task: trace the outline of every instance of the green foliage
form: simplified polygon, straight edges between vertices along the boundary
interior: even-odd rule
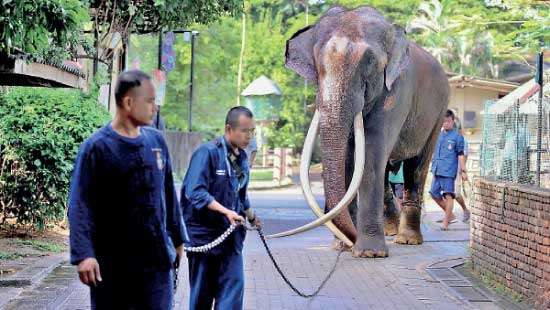
[[[524,297],[520,294],[512,290],[500,282],[496,278],[491,272],[486,271],[480,273],[474,272],[475,275],[482,280],[483,284],[501,296],[506,297],[512,299],[515,303],[520,303],[524,301]]]
[[[246,32],[246,42],[243,67],[242,90],[260,75],[265,75],[275,81],[282,90],[282,108],[279,114],[280,120],[268,128],[268,142],[271,146],[290,147],[300,151],[311,115],[305,107],[314,103],[316,87],[310,84],[305,87],[304,80],[291,70],[284,67],[284,54],[286,41],[295,32],[306,25],[306,19],[311,25],[332,5],[341,5],[352,8],[362,5],[369,5],[378,9],[389,19],[403,27],[428,14],[421,9],[428,5],[426,1],[416,0],[393,1],[381,0],[343,0],[309,1],[308,17],[304,0],[246,0],[245,13],[247,17]],[[433,18],[424,17],[429,21],[434,21],[440,30],[434,31],[428,29],[411,31],[408,36],[428,48],[443,64],[448,71],[491,77],[498,73],[498,64],[505,60],[527,57],[538,45],[550,31],[545,32],[548,22],[548,6],[541,3],[504,1],[511,4],[505,8],[488,6],[485,1],[460,1],[442,0],[442,13]],[[196,44],[195,73],[193,115],[193,130],[201,132],[208,138],[222,133],[225,114],[228,108],[237,103],[237,77],[241,40],[241,18],[228,16],[207,26],[195,24],[190,28],[200,31]],[[165,104],[161,110],[168,127],[187,131],[189,87],[190,53],[190,43],[182,40],[182,35],[178,35],[175,43],[176,67],[168,76]],[[150,73],[157,66],[157,36],[131,36],[130,62],[139,55],[141,68]],[[517,18],[526,21],[519,23],[509,23]],[[527,5],[525,10],[518,9],[523,4]]]
[[[550,41],[550,5],[540,2],[520,0],[508,1],[461,1],[443,0],[441,1],[424,1],[419,5],[415,15],[408,24],[409,34],[413,39],[428,49],[449,71],[485,77],[498,77],[499,72],[498,65],[507,60],[516,60],[525,61],[527,56],[540,50],[542,43]]]
[[[78,0],[2,0],[0,4],[0,52],[13,53],[14,49],[19,49],[35,57],[57,61],[63,60],[76,53],[76,48],[81,46],[88,50],[90,45],[82,35],[83,24],[90,20],[86,2]]]
[[[251,170],[251,173],[250,177],[251,181],[272,181],[273,179],[273,171],[269,169],[270,170],[261,170],[253,169],[255,170]]]
[[[0,94],[0,213],[4,221],[13,217],[18,224],[34,224],[41,230],[49,220],[57,220],[64,217],[73,162],[81,142],[97,128],[108,120],[108,114],[103,108],[97,105],[94,92],[88,95],[72,90],[35,89],[31,88],[14,88]]]
[[[225,115],[228,109],[236,104],[236,83],[239,49],[240,33],[237,20],[225,18],[219,22],[208,26],[197,25],[192,28],[201,31],[195,43],[195,64],[194,97],[192,110],[193,124],[193,130],[201,132],[207,139],[222,134]],[[183,40],[183,34],[177,34],[175,43],[176,64],[174,70],[169,73],[164,104],[161,108],[161,115],[166,119],[167,128],[188,131],[188,111],[191,52],[191,43]],[[158,36],[144,35],[132,35],[130,39],[129,61],[131,66],[136,66],[148,73],[152,73],[157,67]]]
[[[26,246],[33,248],[35,250],[43,252],[49,252],[60,253],[65,251],[66,250],[66,246],[62,244],[57,243],[48,241],[34,240],[31,239],[27,240],[23,240],[20,239],[16,240],[15,245]]]
[[[105,28],[116,29],[122,31],[126,30],[143,34],[153,32],[157,32],[162,29],[176,29],[188,26],[193,23],[207,24],[216,20],[221,16],[225,14],[234,14],[240,12],[243,4],[243,0],[217,0],[199,1],[153,0],[138,1],[128,0],[93,0],[90,6],[95,9],[97,18],[99,22],[99,27]]]
[[[25,257],[25,255],[20,253],[14,252],[10,252],[0,251],[0,261],[5,260],[14,260],[23,257]],[[2,274],[2,270],[0,268],[0,275]]]

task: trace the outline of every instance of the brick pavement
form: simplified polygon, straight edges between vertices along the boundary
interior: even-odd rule
[[[303,299],[290,290],[276,272],[260,242],[259,238],[255,232],[249,233],[245,246],[245,309],[439,309],[469,309],[475,307],[446,285],[429,274],[426,269],[428,265],[448,259],[464,257],[468,255],[468,226],[462,223],[452,224],[450,232],[441,232],[433,221],[442,214],[432,206],[425,215],[422,227],[426,242],[419,246],[398,245],[391,242],[392,237],[388,237],[390,257],[383,259],[358,259],[351,257],[349,253],[344,253],[333,276],[315,299]],[[329,232],[323,227],[298,236],[268,241],[281,267],[296,286],[308,292],[312,291],[330,269],[337,255],[329,246],[332,238]],[[35,288],[27,289],[8,304],[5,309],[89,309],[88,291],[86,287],[78,282],[74,267],[63,264]],[[176,309],[187,309],[187,300],[188,290],[186,261],[184,259],[179,276],[180,281],[176,299]]]

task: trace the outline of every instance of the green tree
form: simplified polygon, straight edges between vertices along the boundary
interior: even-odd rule
[[[83,38],[83,24],[91,19],[85,2],[77,0],[5,0],[0,2],[0,53],[9,54],[19,51],[31,54],[34,58],[41,58],[53,61],[61,61],[75,55],[77,47],[82,46],[89,50],[89,43]]]
[[[198,1],[156,0],[135,1],[131,0],[92,0],[90,6],[93,11],[92,17],[94,24],[93,28],[98,42],[102,42],[113,32],[119,32],[124,43],[127,43],[130,33],[146,34],[173,29],[184,28],[194,23],[199,24],[210,24],[226,14],[236,14],[242,11],[243,0],[220,0]],[[110,56],[108,51],[99,55],[100,60],[110,61]]]
[[[193,131],[198,131],[209,137],[220,134],[223,130],[225,114],[230,107],[236,105],[236,88],[237,74],[240,46],[240,22],[232,18],[225,18],[208,26],[196,25],[192,27],[200,32],[195,44],[195,66],[194,97],[192,114],[193,118]],[[190,43],[183,40],[183,35],[179,34],[176,38],[174,46],[176,57],[175,69],[169,73],[164,104],[161,109],[161,114],[165,118],[168,128],[188,131],[188,107],[191,52]],[[157,66],[158,35],[133,35],[130,39],[130,67],[135,60],[140,60],[139,67],[150,74]]]
[[[422,2],[407,27],[411,37],[424,46],[450,71],[487,77],[498,77],[498,64],[506,60],[525,60],[526,56],[532,54],[540,48],[541,42],[548,42],[550,29],[550,5],[528,1],[474,1],[466,2],[447,0],[432,0]]]

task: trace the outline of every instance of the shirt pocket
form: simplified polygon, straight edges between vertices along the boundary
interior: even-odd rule
[[[442,152],[445,156],[446,157],[453,157],[456,153],[456,141],[452,140],[446,140],[444,143]]]
[[[217,169],[214,174],[212,180],[210,190],[211,190],[211,194],[218,200],[220,200],[225,192],[229,190],[230,184],[230,178],[228,174],[228,171],[224,169]]]

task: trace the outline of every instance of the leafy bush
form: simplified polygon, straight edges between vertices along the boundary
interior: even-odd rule
[[[0,94],[0,213],[3,225],[10,218],[15,219],[15,223],[36,225],[39,229],[43,229],[48,221],[63,219],[65,212],[69,186],[74,161],[80,144],[96,129],[106,122],[109,117],[108,113],[98,105],[93,92],[89,95],[73,90],[38,89],[28,88],[13,88]]]
[[[77,47],[83,47],[87,52],[91,52],[91,41],[83,35],[84,24],[90,20],[87,2],[76,0],[2,0],[0,4],[0,52],[11,54],[17,48],[36,58],[43,58],[55,62],[65,60],[71,55],[77,54]]]

